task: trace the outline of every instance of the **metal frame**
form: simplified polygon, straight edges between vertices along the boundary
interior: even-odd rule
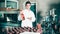
[[[7,1],[12,1],[17,3],[17,10],[18,8],[18,1],[16,0],[5,0],[5,9],[7,6]]]

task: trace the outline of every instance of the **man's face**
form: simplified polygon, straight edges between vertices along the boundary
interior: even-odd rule
[[[31,5],[32,4],[26,4],[26,8],[29,9],[30,9]]]

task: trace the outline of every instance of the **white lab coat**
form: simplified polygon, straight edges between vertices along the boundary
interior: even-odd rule
[[[24,11],[23,9],[23,15],[24,13],[25,20],[23,20],[21,26],[24,27],[33,27],[32,22],[36,21],[35,20],[35,16],[33,12],[32,11],[28,11],[26,8]],[[19,15],[18,18],[19,22],[21,19]],[[31,17],[33,19],[30,20],[26,18],[28,18]]]

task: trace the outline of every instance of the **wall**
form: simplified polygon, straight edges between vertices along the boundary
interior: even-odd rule
[[[24,9],[24,3],[27,1],[29,1],[27,0],[18,0],[19,2],[19,7],[20,9]],[[29,0],[30,1],[31,3],[35,3],[37,1],[35,0]]]

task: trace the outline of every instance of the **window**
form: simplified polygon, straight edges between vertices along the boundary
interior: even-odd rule
[[[9,1],[7,1],[7,7],[12,8],[17,8],[17,2]]]
[[[5,7],[5,1],[4,0],[0,0],[0,8]]]

